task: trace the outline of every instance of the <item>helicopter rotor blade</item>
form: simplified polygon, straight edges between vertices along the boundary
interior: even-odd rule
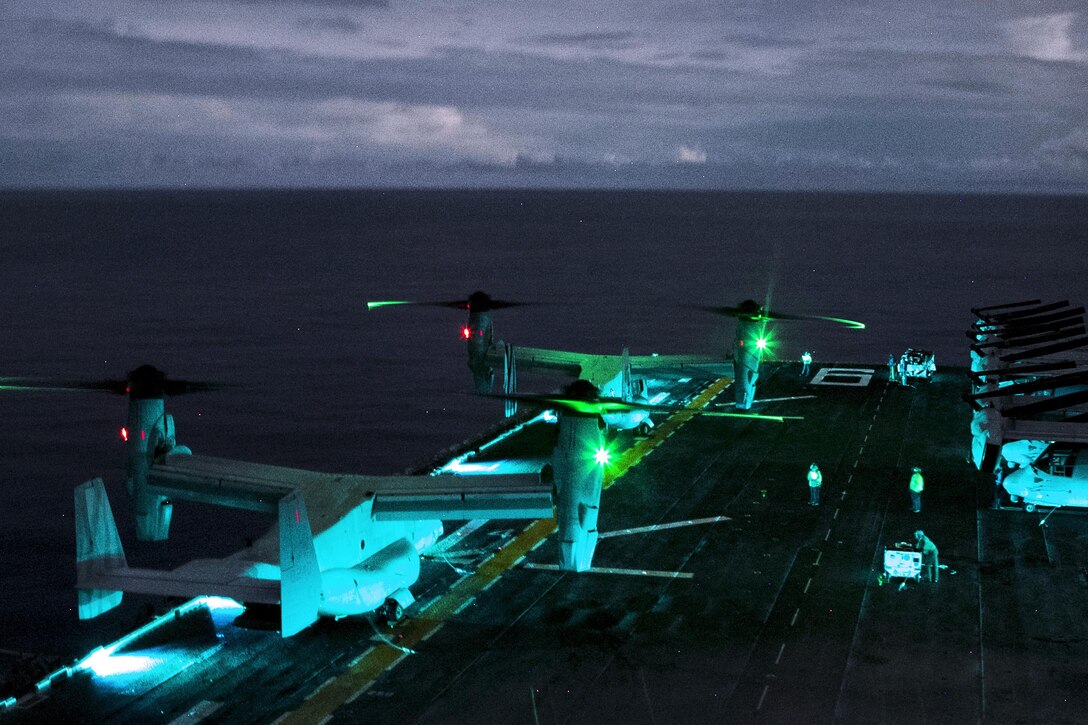
[[[705,416],[716,417],[743,418],[781,422],[788,420],[801,420],[801,416],[787,416],[729,412],[680,406],[657,405],[613,398],[602,398],[588,399],[556,395],[520,394],[500,394],[496,393],[483,396],[499,399],[511,400],[546,408],[559,408],[580,415],[602,415],[640,411],[652,413],[669,414],[684,412]]]
[[[128,380],[65,380],[29,377],[0,377],[0,390],[9,391],[29,391],[76,392],[83,391],[104,392],[121,395],[127,392]]]
[[[36,377],[0,377],[0,391],[25,391],[76,392],[81,391],[104,392],[117,395],[125,395],[133,392],[134,387],[154,398],[158,393],[170,397],[194,393],[209,392],[229,387],[224,383],[173,379],[166,378],[165,374],[150,365],[145,365],[131,371],[125,379],[80,380],[40,378]]]
[[[737,306],[706,306],[700,305],[688,306],[689,308],[729,317],[757,322],[772,321],[826,321],[842,325],[854,329],[865,329],[865,324],[858,321],[828,316],[797,314],[768,310],[749,299]]]
[[[466,298],[451,300],[395,300],[367,301],[367,308],[371,311],[382,307],[411,305],[449,308],[480,312],[537,304],[533,302],[510,300],[493,299],[486,292],[476,291]]]
[[[231,387],[227,384],[215,382],[192,381],[186,380],[166,379],[164,382],[164,395],[172,397],[190,394],[216,391]]]

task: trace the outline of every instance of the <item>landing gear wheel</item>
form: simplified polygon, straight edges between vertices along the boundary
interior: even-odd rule
[[[394,623],[399,621],[403,618],[404,610],[400,603],[391,598],[386,600],[382,608],[381,612],[384,618],[390,623]]]
[[[1026,512],[1031,513],[1035,511],[1035,505],[1031,503],[1026,503],[1028,504],[1025,504],[1024,508]]]
[[[648,437],[650,435],[652,428],[648,423],[643,422],[638,425],[636,429],[636,433],[640,436],[644,437]]]
[[[1020,496],[1010,495],[1010,501],[1013,503],[1019,503],[1021,500]]]

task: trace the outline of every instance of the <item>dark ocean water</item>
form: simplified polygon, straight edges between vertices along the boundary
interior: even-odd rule
[[[497,402],[473,398],[459,330],[463,315],[435,308],[366,310],[367,299],[453,299],[482,288],[499,297],[554,303],[503,311],[496,316],[497,336],[516,343],[595,352],[722,352],[732,340],[732,322],[683,308],[682,304],[729,305],[751,297],[783,310],[861,319],[869,328],[856,332],[813,322],[779,326],[776,353],[789,360],[810,348],[816,360],[879,363],[908,346],[933,348],[939,364],[966,365],[969,307],[1035,297],[1087,302],[1088,198],[744,193],[331,191],[321,192],[3,193],[0,201],[0,374],[106,379],[149,361],[176,377],[238,383],[225,391],[169,400],[181,441],[200,453],[331,471],[395,473],[488,426],[501,414]],[[125,400],[100,393],[0,393],[0,649],[77,655],[112,637],[137,614],[132,604],[90,625],[75,620],[72,488],[90,477],[106,478],[131,564],[157,564],[231,551],[270,523],[266,518],[178,504],[170,549],[136,544],[123,487],[123,460],[118,431],[125,417]]]

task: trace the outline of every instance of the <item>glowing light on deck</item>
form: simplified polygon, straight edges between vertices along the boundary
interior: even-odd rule
[[[113,648],[102,648],[94,652],[79,665],[80,669],[92,672],[96,677],[109,677],[148,671],[162,662],[161,659],[145,655],[125,654],[113,654]]]
[[[169,650],[161,647],[136,653],[117,653],[161,626],[200,607],[209,609],[217,626],[230,620],[242,612],[244,607],[233,599],[216,596],[202,596],[191,600],[154,619],[107,646],[97,648],[70,668],[65,668],[63,672],[82,671],[93,673],[96,677],[106,678],[143,673],[172,662],[178,663],[178,656]],[[39,685],[39,691],[48,686],[59,671],[45,678]]]
[[[600,466],[605,466],[609,463],[611,456],[610,452],[607,448],[599,447],[594,452],[594,459]]]
[[[466,463],[460,459],[456,459],[445,466],[445,470],[455,473],[474,473],[474,474],[494,472],[500,466],[500,462],[495,462],[490,464],[476,463]]]
[[[428,475],[440,475],[447,472],[456,472],[458,466],[464,465],[467,460],[478,453],[486,450],[500,443],[524,428],[539,421],[550,422],[555,422],[555,412],[546,411],[522,423],[517,425],[486,443],[482,445],[475,451],[467,452],[456,457],[442,466],[431,471]],[[546,417],[550,412],[553,419],[549,421]]]
[[[211,611],[215,611],[236,610],[240,613],[244,608],[240,603],[231,598],[219,596],[204,596],[198,600]]]

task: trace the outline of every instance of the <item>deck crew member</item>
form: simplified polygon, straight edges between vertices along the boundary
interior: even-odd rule
[[[889,374],[889,382],[896,382],[896,362],[893,355],[889,354],[888,360]]]
[[[914,535],[914,549],[922,553],[922,570],[921,572],[922,580],[935,583],[938,581],[939,572],[938,559],[938,549],[932,541],[926,536],[922,530],[917,530]]]
[[[1004,459],[999,457],[998,463],[995,469],[994,477],[995,481],[994,496],[992,508],[996,510],[1001,508],[1002,502],[1003,481],[1006,473],[1004,463]]]
[[[812,354],[808,351],[802,352],[801,359],[802,365],[801,376],[804,377],[808,375],[810,367],[812,360]]]
[[[919,513],[921,509],[921,494],[924,488],[924,479],[922,475],[922,468],[915,466],[912,470],[912,474],[909,484],[912,508],[913,513]]]
[[[810,495],[810,506],[819,506],[820,489],[822,485],[822,474],[816,463],[812,463],[808,472],[807,477]]]

